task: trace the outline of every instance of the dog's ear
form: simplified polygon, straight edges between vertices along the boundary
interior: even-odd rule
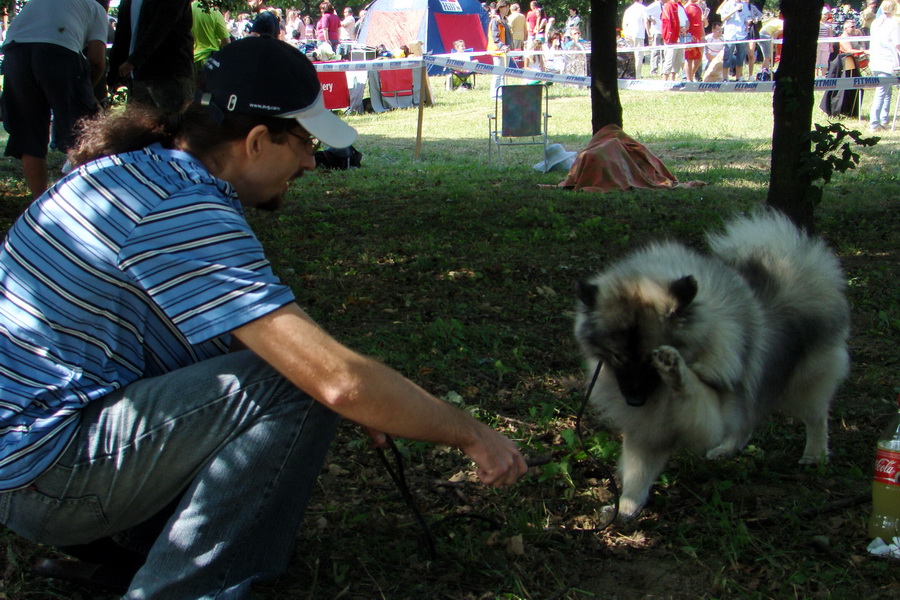
[[[696,296],[698,288],[696,279],[691,275],[687,275],[671,283],[669,287],[669,291],[676,300],[677,304],[675,311],[676,314],[689,306]]]
[[[596,304],[596,295],[598,290],[597,286],[584,280],[579,280],[576,284],[576,293],[578,298],[586,308],[591,309],[595,308]]]

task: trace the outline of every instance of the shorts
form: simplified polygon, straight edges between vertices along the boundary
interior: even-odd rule
[[[75,125],[82,118],[94,115],[99,109],[93,90],[88,62],[82,55],[55,44],[45,43],[12,44],[4,48],[3,72],[4,78],[3,108],[4,126],[9,135],[5,155],[21,159],[23,154],[40,158],[46,158],[50,138],[51,110],[54,138],[57,148],[66,152],[75,144]]]
[[[773,42],[771,36],[765,33],[760,33],[760,37],[762,41],[758,44],[762,52],[764,59],[771,59],[772,57]]]
[[[723,67],[727,69],[734,67],[742,67],[745,61],[747,53],[747,44],[745,43],[729,43],[725,45],[723,60]]]
[[[677,74],[682,70],[684,59],[684,49],[666,48],[663,51],[663,58],[662,73],[665,74],[673,73]]]

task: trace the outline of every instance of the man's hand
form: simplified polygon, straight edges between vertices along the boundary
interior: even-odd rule
[[[122,63],[119,67],[118,72],[120,77],[125,78],[131,75],[134,70],[134,65],[127,61]]]
[[[369,427],[361,426],[362,429],[370,439],[370,442],[373,448],[387,448],[389,436],[385,433]]]
[[[498,487],[515,483],[519,478],[527,472],[528,468],[524,458],[511,440],[487,426],[483,425],[477,442],[471,446],[460,449],[479,466],[477,474],[483,484],[492,487]]]

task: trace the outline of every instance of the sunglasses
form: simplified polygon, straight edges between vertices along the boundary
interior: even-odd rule
[[[311,136],[309,137],[296,133],[292,131],[287,131],[287,133],[301,140],[305,144],[306,150],[310,155],[314,155],[322,146],[322,142],[316,138]]]

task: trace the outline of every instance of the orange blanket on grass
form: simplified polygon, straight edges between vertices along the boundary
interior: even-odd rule
[[[671,189],[679,187],[699,187],[707,184],[701,181],[679,182],[663,163],[644,146],[630,137],[618,125],[609,125],[600,129],[593,137],[585,149],[579,153],[565,180],[558,186],[579,190],[603,192],[614,190],[626,190],[634,188],[659,189]]]

